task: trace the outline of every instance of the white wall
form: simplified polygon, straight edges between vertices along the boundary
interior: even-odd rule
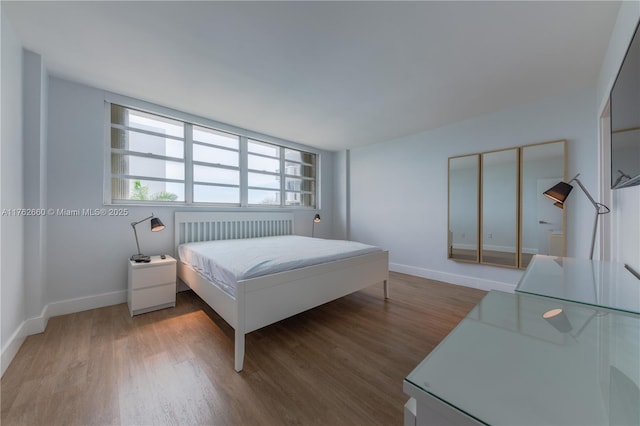
[[[145,226],[138,227],[141,248],[145,254],[173,253],[173,212],[187,207],[125,206],[130,213],[125,217],[47,215],[45,219],[2,216],[2,373],[8,365],[27,335],[43,331],[48,319],[53,316],[125,302],[127,283],[127,258],[137,250],[130,223],[154,213],[167,225],[163,232],[153,233]],[[98,209],[103,207],[103,187],[105,144],[105,93],[101,90],[53,77],[48,77],[41,56],[24,50],[24,68],[22,46],[2,18],[2,208]],[[315,236],[331,238],[335,227],[333,220],[334,153],[320,151],[320,210],[294,209],[295,233],[311,236],[313,215],[318,211],[323,221],[315,227]],[[23,98],[25,116],[23,133]],[[24,74],[25,91],[21,91]]]
[[[1,209],[18,209],[23,207],[24,196],[23,167],[23,113],[22,90],[22,47],[10,24],[2,13],[1,20],[1,137],[2,138],[0,159],[1,169]],[[20,327],[26,317],[25,311],[23,235],[25,222],[23,217],[3,214],[0,220],[1,246],[0,284],[1,300],[1,324],[0,339],[2,351],[1,369],[3,373],[24,340]]]
[[[23,67],[24,89],[23,93],[24,113],[24,207],[31,209],[46,209],[47,205],[46,189],[47,113],[48,76],[41,56],[24,49],[23,58]],[[24,283],[25,289],[25,307],[27,317],[35,317],[40,314],[45,303],[46,232],[47,219],[45,215],[34,215],[25,217],[24,240],[24,251],[29,254],[29,260],[25,268]]]
[[[637,270],[640,270],[640,186],[613,190],[610,194],[605,194],[611,201],[611,213],[609,218],[612,233],[611,234],[610,248],[612,260],[628,264]],[[640,1],[629,1],[621,4],[616,23],[610,39],[608,50],[602,65],[597,86],[597,98],[599,103],[598,118],[604,109],[612,86],[621,65],[637,24],[640,17]],[[601,176],[605,183],[610,184],[608,176]]]
[[[333,238],[342,239],[349,239],[349,229],[348,229],[350,209],[349,204],[349,162],[350,152],[347,150],[334,152],[333,174],[334,182],[332,194],[334,208],[332,212],[334,228],[332,233]]]
[[[597,128],[595,90],[586,90],[577,93],[545,100],[399,139],[352,150],[351,155],[351,221],[352,239],[381,246],[390,250],[391,269],[440,280],[483,288],[513,289],[523,272],[515,270],[447,261],[447,158],[452,156],[552,140],[568,139],[568,175],[572,176],[579,172],[586,187],[597,191]],[[577,195],[567,209],[567,248],[569,256],[588,258],[593,209],[586,197]]]
[[[146,226],[138,226],[141,249],[146,254],[173,253],[173,213],[186,207],[150,207],[130,206],[130,215],[122,217],[48,217],[47,232],[47,301],[58,306],[75,298],[89,298],[94,301],[102,300],[107,304],[125,300],[127,258],[137,249],[130,223],[148,216],[152,212],[168,226],[163,232],[151,233]],[[102,208],[103,192],[104,137],[104,91],[54,77],[49,81],[49,121],[47,175],[48,207],[56,209]],[[316,226],[316,236],[331,237],[333,229],[332,216],[333,154],[324,151],[321,155],[321,210],[322,222]],[[295,230],[297,234],[311,235],[312,221],[315,211],[295,210]]]

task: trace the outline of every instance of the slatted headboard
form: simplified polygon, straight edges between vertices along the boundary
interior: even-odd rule
[[[294,221],[292,212],[174,212],[174,250],[177,257],[177,249],[180,244],[193,242],[232,239],[253,238],[269,236],[289,235],[293,234]]]

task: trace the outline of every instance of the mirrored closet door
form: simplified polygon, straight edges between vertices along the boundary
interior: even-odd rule
[[[481,216],[482,240],[480,263],[517,268],[518,262],[518,148],[512,149],[482,153],[482,196]]]
[[[479,218],[477,213],[479,208],[479,154],[449,158],[449,206],[448,257],[455,260],[478,263],[479,259],[478,229],[479,223]]]
[[[544,191],[561,181],[566,181],[565,170],[565,153],[566,145],[565,141],[561,140],[526,146],[522,147],[521,178],[521,247],[520,268],[526,268],[535,254],[540,254],[554,256],[565,256],[565,239],[564,235],[565,221],[564,210],[557,207],[543,195]]]
[[[566,179],[566,141],[558,140],[481,153],[453,157],[449,158],[448,240],[447,251],[448,258],[457,261],[479,263],[496,266],[515,268],[526,268],[535,254],[565,256],[565,213],[543,196],[543,192],[557,183]]]

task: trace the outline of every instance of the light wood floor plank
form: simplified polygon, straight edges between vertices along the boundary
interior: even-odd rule
[[[483,296],[485,292],[396,273],[390,273],[391,299],[383,300],[381,285],[358,292],[246,335],[245,370],[239,374],[233,370],[233,330],[191,291],[178,294],[176,307],[131,318],[124,304],[52,318],[45,333],[28,337],[0,382],[1,425],[165,425],[402,425],[403,406],[407,398],[402,391],[402,380],[453,328]]]

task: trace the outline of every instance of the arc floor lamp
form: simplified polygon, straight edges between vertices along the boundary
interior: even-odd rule
[[[606,205],[596,202],[578,178],[580,174],[579,173],[567,183],[562,181],[557,184],[543,193],[546,196],[555,201],[554,205],[560,208],[564,208],[564,203],[567,197],[573,188],[571,184],[572,182],[576,182],[594,207],[596,212],[594,222],[592,239],[590,253],[590,259],[594,259],[593,258],[598,221],[600,215],[609,213],[610,209]]]

